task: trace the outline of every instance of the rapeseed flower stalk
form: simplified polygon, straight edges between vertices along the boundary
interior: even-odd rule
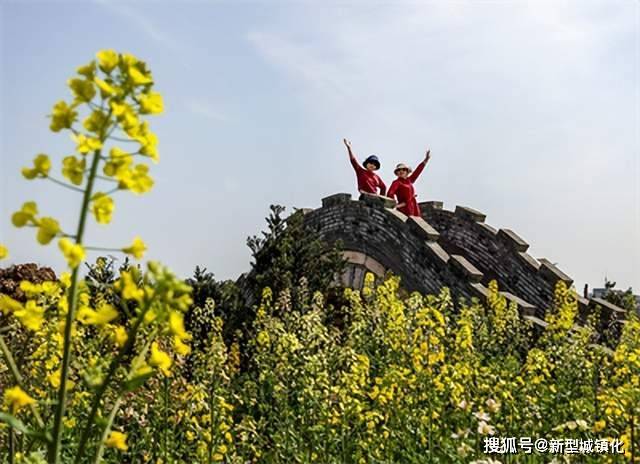
[[[158,161],[158,139],[142,116],[161,114],[164,107],[161,95],[153,90],[153,78],[145,63],[131,55],[104,49],[96,55],[96,59],[77,69],[77,75],[67,82],[73,96],[71,101],[58,101],[52,109],[50,129],[54,132],[68,131],[77,152],[62,159],[62,179],[54,177],[52,159],[42,152],[34,158],[32,166],[23,168],[22,173],[27,180],[45,179],[81,194],[81,207],[75,234],[67,233],[56,218],[41,215],[36,202],[28,201],[11,217],[15,227],[35,227],[37,242],[46,245],[56,240],[71,272],[61,279],[61,285],[49,282],[36,286],[23,282],[22,289],[27,298],[24,304],[2,295],[2,314],[9,314],[34,336],[50,342],[40,345],[33,354],[41,361],[33,363],[33,374],[46,381],[36,389],[36,396],[46,397],[49,387],[57,390],[53,411],[53,426],[46,439],[48,463],[59,464],[62,454],[62,437],[65,427],[77,425],[75,418],[67,417],[67,408],[94,397],[75,452],[75,462],[80,462],[94,430],[96,417],[104,395],[113,387],[117,398],[109,414],[110,419],[102,431],[103,439],[95,455],[101,456],[103,445],[124,449],[119,432],[109,431],[124,392],[136,387],[147,377],[138,375],[145,370],[143,352],[151,351],[147,365],[168,375],[172,360],[171,353],[161,350],[157,338],[166,338],[174,347],[176,357],[188,354],[190,337],[182,323],[182,314],[191,304],[188,287],[162,266],[152,263],[145,275],[125,273],[116,285],[120,290],[124,313],[109,301],[91,301],[79,279],[79,268],[89,250],[113,250],[85,245],[85,233],[89,212],[101,224],[109,224],[115,211],[114,193],[125,189],[137,194],[148,192],[153,185],[148,165],[133,159]],[[116,353],[102,358],[87,358],[86,372],[75,373],[71,362],[76,351],[85,342],[80,338],[86,329],[111,340]],[[97,390],[91,395],[69,394],[70,388],[78,384],[69,377],[83,374],[85,383]],[[140,260],[143,256],[147,245],[137,236],[131,244],[119,250]],[[136,336],[144,337],[140,353],[123,378],[119,370],[129,353],[140,344]],[[9,390],[13,412],[25,405],[35,406],[18,390]],[[96,191],[99,182],[111,183],[114,188]],[[131,143],[126,152],[113,143]],[[19,385],[22,378],[16,368],[12,370]],[[0,259],[8,254],[4,246],[0,246]],[[3,355],[10,361],[12,355],[3,346]],[[39,426],[44,427],[38,415]],[[109,157],[102,155],[109,150]]]

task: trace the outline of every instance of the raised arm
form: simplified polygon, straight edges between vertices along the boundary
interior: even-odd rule
[[[425,157],[418,165],[408,178],[412,183],[415,182],[422,172],[431,157],[429,148],[426,152]]]
[[[350,142],[346,139],[343,139],[343,142],[347,149],[351,164],[356,171],[364,170],[364,169],[359,163],[352,151],[352,147]]]

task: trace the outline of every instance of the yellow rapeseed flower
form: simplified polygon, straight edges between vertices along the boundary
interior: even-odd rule
[[[118,173],[116,177],[119,181],[119,186],[124,189],[130,190],[134,193],[138,194],[142,194],[150,191],[154,183],[153,179],[148,175],[149,167],[144,164],[137,164],[132,168]]]
[[[115,207],[113,199],[106,194],[101,192],[97,192],[92,197],[91,210],[95,217],[97,222],[101,224],[108,224],[111,220],[113,212]]]
[[[136,86],[149,84],[154,83],[149,73],[144,73],[136,66],[129,66],[128,71],[129,77],[132,83]]]
[[[604,420],[598,420],[593,424],[592,431],[595,433],[597,433],[603,430],[606,426],[606,421]]]
[[[14,312],[14,316],[29,330],[36,331],[40,329],[44,320],[44,313],[45,309],[42,307],[37,305],[35,301],[29,299],[22,308]]]
[[[96,77],[93,79],[95,83],[99,88],[104,99],[105,98],[114,95],[118,94],[118,88],[111,85],[107,82]]]
[[[102,143],[99,139],[91,137],[81,134],[75,135],[75,134],[71,136],[76,143],[76,149],[79,153],[84,154],[94,151],[98,150],[102,147]]]
[[[186,330],[184,324],[184,317],[182,313],[177,311],[171,311],[169,315],[169,327],[172,334],[173,334],[182,340],[187,340],[191,338],[191,336]]]
[[[188,355],[191,351],[191,349],[189,345],[185,344],[181,338],[177,336],[174,336],[173,340],[174,346],[175,351],[180,355],[184,356]]]
[[[87,306],[83,306],[79,308],[77,315],[78,320],[84,324],[103,326],[107,324],[119,316],[119,312],[110,304],[104,303],[96,311]]]
[[[120,173],[127,170],[133,161],[132,155],[124,151],[118,147],[113,147],[110,151],[109,156],[103,168],[103,171],[105,175],[112,177],[116,176]]]
[[[85,79],[77,78],[73,78],[68,81],[68,84],[74,95],[76,99],[76,102],[87,102],[91,101],[94,97],[96,92],[93,82]]]
[[[118,449],[122,451],[127,451],[128,447],[126,443],[126,438],[127,438],[126,434],[116,431],[112,431],[109,435],[105,441],[105,446]]]
[[[73,106],[68,106],[65,101],[59,101],[54,105],[52,114],[51,115],[51,119],[50,130],[54,132],[58,132],[63,129],[67,128],[71,128],[73,124],[76,120],[78,115]]]
[[[100,69],[107,74],[111,72],[119,63],[119,57],[118,53],[114,50],[110,49],[106,49],[98,52],[96,55]]]
[[[157,150],[158,140],[157,135],[150,130],[148,121],[145,121],[138,125],[134,133],[130,134],[133,138],[141,144],[140,153],[147,155],[156,163],[159,159]]]
[[[6,390],[4,394],[4,401],[5,405],[9,407],[13,414],[17,413],[21,409],[26,406],[36,403],[36,400],[23,391],[19,386],[15,386]]]
[[[2,244],[0,244],[0,260],[5,259],[9,256],[9,253],[7,247]]]
[[[24,177],[29,180],[35,179],[37,177],[46,178],[48,175],[51,168],[51,161],[46,154],[39,154],[33,159],[33,168],[23,168],[21,172]]]
[[[107,115],[100,109],[95,110],[84,120],[83,125],[86,130],[94,133],[98,134],[106,128],[107,120]]]
[[[85,77],[90,80],[95,76],[96,66],[96,65],[95,61],[92,61],[86,65],[81,66],[77,68],[77,73]]]
[[[52,241],[58,234],[61,230],[58,221],[53,218],[49,217],[44,217],[39,220],[38,225],[37,240],[41,245],[46,245]]]
[[[122,128],[129,137],[133,137],[139,132],[140,122],[137,114],[129,104],[124,103],[120,104],[112,105],[112,109],[116,110],[120,113],[117,117],[120,124]]]
[[[168,354],[160,349],[157,342],[153,342],[151,348],[151,353],[149,361],[149,365],[159,368],[165,376],[169,376],[170,372],[170,368],[172,364],[172,360]]]
[[[6,315],[14,312],[23,309],[23,305],[16,300],[5,294],[0,294],[0,313]]]
[[[110,107],[111,107],[112,113],[114,116],[119,117],[123,115],[130,107],[128,104],[121,101],[115,100],[112,99],[109,103]]]
[[[85,258],[85,251],[82,245],[73,243],[72,241],[66,238],[59,239],[59,246],[68,264],[72,268],[76,268]]]
[[[146,245],[140,237],[135,237],[131,245],[122,249],[123,252],[132,256],[137,259],[141,259],[147,249]]]
[[[62,162],[62,175],[75,185],[80,185],[83,181],[84,173],[86,166],[86,162],[84,158],[77,158],[71,155],[64,158]]]
[[[128,340],[128,336],[126,328],[118,325],[113,328],[113,339],[117,346],[119,347],[123,347],[127,341]]]
[[[15,212],[12,216],[12,222],[15,227],[23,227],[28,224],[35,224],[36,216],[38,213],[37,206],[35,202],[30,201],[24,203],[19,211]]]
[[[71,284],[71,274],[68,272],[64,272],[60,274],[59,281],[64,288],[69,288]]]
[[[61,371],[62,370],[58,369],[50,373],[47,377],[47,379],[52,387],[56,389],[59,388],[61,379]]]
[[[129,300],[135,300],[141,302],[144,297],[144,290],[138,287],[137,283],[135,282],[131,273],[132,272],[124,271],[121,273],[121,277],[119,281],[118,286],[121,292],[123,298]]]
[[[162,97],[159,93],[151,91],[151,92],[139,95],[140,109],[141,114],[159,114],[163,112],[163,101]]]

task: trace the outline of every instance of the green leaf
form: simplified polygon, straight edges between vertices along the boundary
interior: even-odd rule
[[[26,425],[19,419],[12,415],[7,413],[0,412],[0,422],[4,422],[14,429],[26,435],[48,443],[52,441],[49,431],[46,430],[42,431],[33,430]]]
[[[155,374],[155,371],[151,371],[149,372],[135,377],[125,382],[124,387],[125,392],[133,392],[141,386],[151,377]]]

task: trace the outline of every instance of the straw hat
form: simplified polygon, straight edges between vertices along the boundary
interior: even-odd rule
[[[408,166],[402,163],[399,163],[394,170],[394,174],[398,175],[397,174],[397,170],[398,171],[402,169],[406,169],[409,173],[412,172],[412,169]]]

